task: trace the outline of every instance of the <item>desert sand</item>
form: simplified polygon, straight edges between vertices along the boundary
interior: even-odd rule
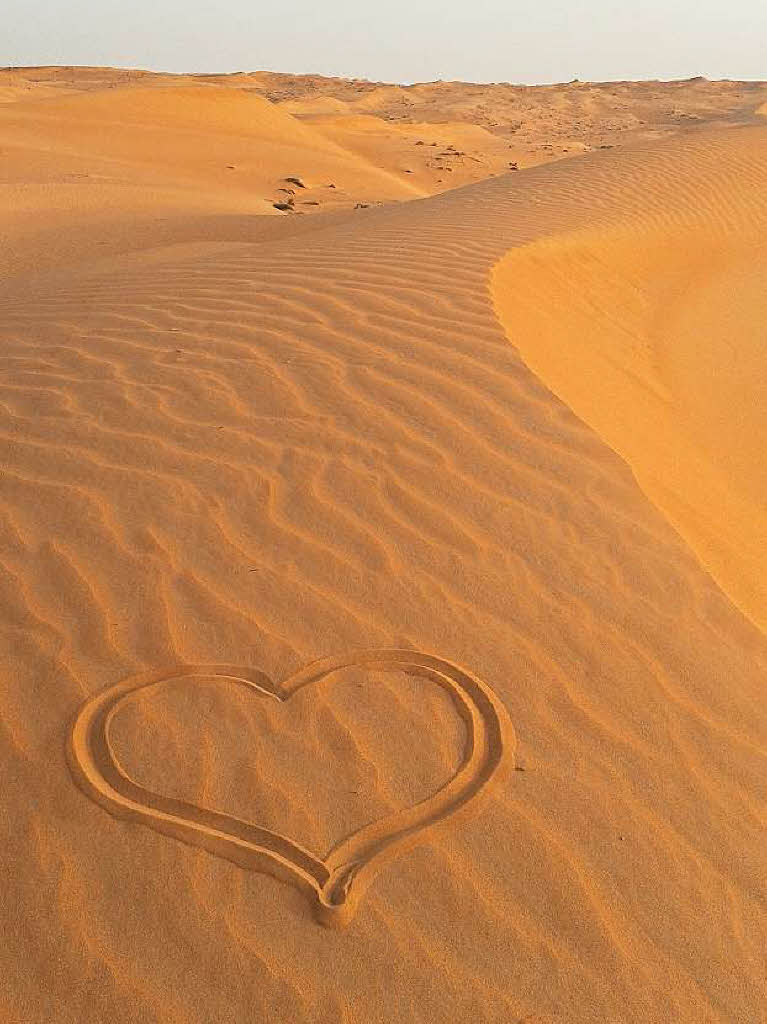
[[[264,73],[175,77],[104,68],[0,70],[0,560],[2,564],[0,1019],[11,1022],[307,1022],[762,1023],[766,1020],[767,876],[767,656],[764,271],[767,234],[767,86],[763,83],[577,83],[537,88],[437,83],[412,87]]]

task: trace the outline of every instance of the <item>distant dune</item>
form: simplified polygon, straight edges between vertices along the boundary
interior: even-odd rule
[[[767,128],[754,113],[766,97],[763,83],[574,84],[538,90],[440,83],[409,88],[299,76],[159,76],[97,68],[1,71],[0,142],[3,247],[0,289],[0,602],[3,936],[0,1018],[32,1024],[311,1022],[549,1024],[759,1022],[764,1018],[767,912],[764,530],[764,260]]]
[[[158,233],[157,219],[274,213],[274,203],[289,198],[285,177],[311,174],[306,183],[331,209],[339,196],[375,196],[377,200],[410,198],[423,194],[413,185],[366,161],[252,92],[198,85],[169,88],[130,88],[81,93],[0,105],[0,143],[4,151],[5,177],[0,187],[7,200],[5,224],[11,243],[0,257],[0,268],[13,273],[76,258],[79,245],[66,244],[69,228],[92,255],[101,255],[94,243],[114,252],[136,248],[135,220],[144,221],[143,230]]]

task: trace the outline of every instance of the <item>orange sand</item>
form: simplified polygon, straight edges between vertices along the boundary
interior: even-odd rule
[[[765,1020],[767,664],[760,571],[764,478],[757,439],[765,420],[762,340],[767,128],[754,116],[765,86],[707,83],[561,87],[528,94],[449,83],[410,90],[266,75],[174,79],[101,69],[0,71],[0,142],[3,246],[0,291],[0,600],[2,810],[0,1019],[27,1023],[379,1022],[760,1022]],[[482,149],[486,179],[449,191],[433,167],[400,165],[426,124],[444,147]],[[528,170],[491,175],[497,141],[524,102]],[[625,122],[657,120],[604,152],[574,117],[586,108],[603,121],[618,104]],[[288,175],[322,198],[333,174],[338,194],[301,215],[271,205]],[[595,151],[571,160],[532,151],[552,135],[546,104],[561,135]],[[692,127],[666,112],[683,108],[709,125]]]
[[[528,365],[629,463],[643,489],[665,512],[708,569],[748,616],[767,633],[767,466],[763,457],[767,426],[767,202],[763,175],[750,173],[767,154],[766,135],[762,132],[736,139],[709,136],[688,154],[709,166],[729,164],[727,197],[720,197],[721,179],[697,180],[678,190],[678,203],[670,211],[663,195],[661,209],[648,208],[639,215],[631,208],[647,182],[644,172],[631,173],[624,188],[627,219],[596,227],[591,211],[583,210],[587,229],[554,236],[510,253],[494,271],[494,292],[499,315]]]

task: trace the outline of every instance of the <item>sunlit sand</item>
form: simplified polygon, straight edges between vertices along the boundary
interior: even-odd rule
[[[749,1022],[764,1019],[767,851],[764,841],[767,655],[764,270],[767,223],[767,87],[758,83],[575,84],[528,91],[447,83],[414,88],[274,75],[177,77],[92,68],[0,71],[0,428],[2,865],[0,1017],[13,1022],[537,1022]]]

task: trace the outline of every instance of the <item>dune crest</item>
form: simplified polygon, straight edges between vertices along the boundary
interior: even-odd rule
[[[630,464],[641,486],[666,514],[739,607],[767,633],[767,481],[762,442],[767,433],[767,300],[763,286],[767,269],[767,173],[762,172],[767,153],[764,133],[745,138],[717,139],[680,149],[675,173],[690,180],[684,187],[662,183],[667,168],[651,158],[628,178],[621,202],[595,216],[584,209],[584,227],[513,250],[493,271],[493,292],[499,315],[527,364]],[[643,210],[640,194],[652,197]]]

